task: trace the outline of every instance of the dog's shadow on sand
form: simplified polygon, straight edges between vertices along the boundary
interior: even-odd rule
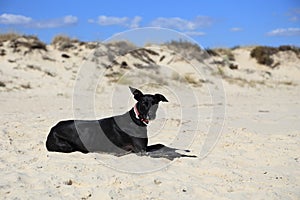
[[[191,152],[188,150],[184,150],[168,147],[162,144],[155,144],[153,145],[147,146],[146,151],[147,152],[141,153],[134,153],[137,155],[142,156],[146,156],[154,158],[165,158],[172,161],[173,160],[176,158],[185,157],[197,158],[197,156],[195,155],[190,155],[182,153],[179,153],[179,151],[187,153]],[[123,154],[113,154],[118,157],[130,154],[130,152]]]

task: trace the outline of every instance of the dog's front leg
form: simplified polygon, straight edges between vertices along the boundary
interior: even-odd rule
[[[140,138],[134,137],[132,138],[133,148],[133,152],[137,154],[143,156],[141,155],[146,155],[147,152],[146,152],[148,140],[147,138]]]

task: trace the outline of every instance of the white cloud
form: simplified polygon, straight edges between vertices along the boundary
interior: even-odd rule
[[[279,28],[281,29],[276,29],[271,31],[267,33],[267,35],[272,36],[300,36],[300,28]]]
[[[198,29],[199,28],[205,27],[211,25],[213,22],[212,18],[205,16],[197,16],[197,17],[190,21],[178,17],[170,18],[159,17],[150,22],[150,26],[157,27],[167,28],[171,28],[182,31],[194,31]],[[140,16],[136,16],[132,18],[128,17],[124,17],[108,16],[102,15],[95,19],[89,19],[88,22],[90,23],[94,23],[98,24],[102,26],[121,26],[129,28],[136,28],[140,27],[140,22],[141,24],[142,19]]]
[[[55,28],[60,27],[73,25],[77,23],[78,22],[78,18],[74,16],[70,15],[65,16],[61,18],[44,20],[35,20],[30,17],[25,16],[21,15],[7,14],[3,14],[1,15],[0,16],[0,24],[11,25],[21,25],[26,27],[39,28]]]
[[[78,22],[78,18],[76,16],[68,15],[64,17],[63,20],[64,24],[70,24],[71,25],[72,24],[76,24]]]
[[[289,20],[289,21],[294,22],[298,22],[300,17],[300,8],[295,8],[291,10],[288,14],[289,17],[290,15]]]
[[[92,19],[89,19],[88,22],[91,23],[96,23],[102,26],[122,26],[132,28],[138,28],[140,23],[142,19],[140,16],[136,16],[133,18],[132,19],[128,17],[122,17],[108,16],[100,15],[96,20]]]
[[[98,24],[103,26],[114,25],[125,25],[127,23],[128,19],[127,17],[117,17],[105,16],[101,15],[103,16],[99,16],[97,22]]]
[[[195,30],[195,25],[194,23],[177,17],[175,18],[164,18],[160,17],[151,22],[151,26],[165,28],[172,28],[180,30]]]
[[[194,21],[198,29],[199,28],[206,27],[212,25],[214,21],[211,17],[205,16],[197,16]]]
[[[13,25],[27,24],[31,22],[33,20],[29,17],[28,17],[21,15],[9,14],[3,13],[5,14],[0,15],[0,24]]]
[[[238,27],[234,27],[230,29],[230,31],[235,32],[239,32],[243,30],[243,29]]]
[[[299,17],[297,16],[292,16],[294,17],[290,17],[289,20],[290,21],[295,22],[299,21]]]
[[[203,32],[191,31],[187,31],[189,32],[184,32],[184,34],[191,36],[196,36],[194,37],[203,36],[207,34]]]
[[[178,17],[168,18],[161,17],[157,18],[150,23],[151,26],[165,28],[170,28],[182,31],[190,31],[205,27],[210,25],[214,22],[213,21],[210,17],[204,16],[198,16],[193,20],[189,20],[183,19]]]
[[[30,27],[39,28],[56,28],[61,27],[74,25],[78,22],[78,18],[74,16],[70,15],[60,18],[54,19],[52,19],[41,21],[34,21],[29,25]]]
[[[135,16],[131,21],[130,28],[138,28],[139,26],[140,21],[141,23],[142,18],[139,16]]]

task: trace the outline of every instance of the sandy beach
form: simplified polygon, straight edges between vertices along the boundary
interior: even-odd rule
[[[1,199],[161,199],[300,199],[300,122],[300,55],[291,50],[279,51],[272,56],[274,63],[270,66],[260,64],[250,54],[255,47],[241,47],[233,49],[213,50],[219,55],[194,54],[190,57],[179,54],[169,45],[151,45],[122,55],[121,50],[134,48],[126,42],[103,44],[69,41],[69,46],[59,42],[44,46],[38,43],[38,39],[22,37],[14,40],[1,41],[0,50],[0,99],[1,103],[0,132],[0,193]],[[135,103],[128,88],[129,84],[138,87],[146,93],[163,93],[168,99],[170,103],[160,104],[157,119],[150,124],[148,130],[150,144],[161,143],[174,147],[188,149],[199,158],[180,158],[172,161],[162,158],[153,158],[131,154],[119,157],[102,153],[83,154],[78,152],[67,154],[48,152],[45,147],[45,142],[50,129],[60,120],[77,118],[96,119],[127,112]],[[193,49],[184,51],[190,56]],[[192,66],[201,67],[198,73]]]

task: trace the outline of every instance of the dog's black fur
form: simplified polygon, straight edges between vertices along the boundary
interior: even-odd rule
[[[112,153],[116,155],[122,155],[130,153],[137,153],[143,155],[148,155],[152,157],[164,157],[171,160],[178,157],[194,157],[196,156],[187,155],[176,152],[178,149],[167,147],[161,144],[159,144],[148,146],[147,127],[149,120],[154,120],[156,116],[156,112],[158,107],[159,102],[169,102],[163,95],[159,94],[152,95],[148,94],[143,94],[140,90],[129,87],[135,98],[138,101],[134,108],[124,114],[103,119],[97,120],[75,120],[61,121],[51,129],[46,142],[46,148],[50,151],[69,153],[71,152],[78,151],[85,153],[92,152],[103,152]],[[185,152],[189,152],[188,150],[184,150]]]

